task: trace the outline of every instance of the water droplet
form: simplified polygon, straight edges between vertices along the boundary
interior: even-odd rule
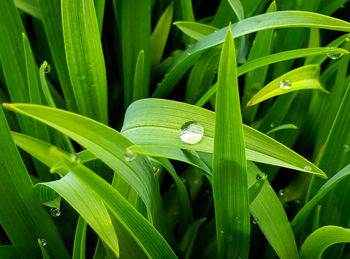
[[[71,154],[70,157],[72,161],[72,162],[76,163],[80,163],[80,158],[75,154]]]
[[[44,71],[43,69],[44,73],[49,73],[51,70],[51,66],[45,61],[44,61],[43,65],[44,67]]]
[[[125,154],[125,160],[128,162],[134,161],[136,158],[136,153],[131,150],[127,150]]]
[[[242,222],[241,221],[241,218],[238,216],[237,216],[233,219],[238,223]]]
[[[220,233],[223,237],[225,234],[224,230],[221,230]]]
[[[331,53],[327,53],[327,55],[330,59],[335,60],[336,60],[342,57],[344,53],[338,52],[329,52]]]
[[[190,52],[187,52],[186,55],[189,56],[190,54]]]
[[[45,247],[47,245],[47,241],[44,239],[40,239],[40,242],[43,247]]]
[[[259,220],[258,218],[253,218],[253,219],[252,223],[255,224],[257,224]]]
[[[270,125],[271,128],[274,128],[275,126],[274,122],[273,124],[272,122]]]
[[[344,152],[349,152],[350,150],[350,145],[348,144],[344,144],[343,147],[344,148]]]
[[[61,211],[57,208],[54,208],[54,207],[50,209],[50,215],[53,217],[59,217],[61,215]]]
[[[278,192],[278,195],[281,199],[284,195],[284,191],[285,193],[284,189],[282,189]]]
[[[293,84],[290,80],[286,79],[284,79],[280,81],[279,86],[280,88],[285,89],[287,90],[292,88],[292,84]]]
[[[181,127],[179,131],[179,136],[181,140],[185,143],[190,144],[195,144],[199,143],[202,139],[204,134],[204,127],[198,123],[194,121],[190,121],[185,123],[181,126]]]
[[[304,170],[311,171],[313,169],[311,167],[307,165],[307,166],[304,167]]]

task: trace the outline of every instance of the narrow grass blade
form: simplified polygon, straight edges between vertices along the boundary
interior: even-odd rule
[[[161,61],[166,44],[170,30],[171,26],[171,22],[173,17],[173,12],[174,6],[173,2],[171,2],[162,15],[156,25],[152,33],[150,40],[150,50],[151,56],[150,54],[151,69],[154,70],[155,68],[160,62]]]
[[[323,197],[337,186],[338,183],[343,180],[348,176],[350,175],[350,164],[343,169],[337,173],[331,178],[323,185],[321,187],[313,198],[305,204],[303,208],[301,208],[291,223],[294,233],[298,233],[300,229],[303,225],[308,216],[316,206]]]
[[[107,104],[107,82],[104,58],[93,0],[86,0],[82,1],[76,0],[62,0],[62,21],[65,51],[69,73],[78,110],[79,113],[92,118],[106,124],[108,123]]]
[[[292,129],[297,129],[297,126],[293,124],[285,124],[278,126],[272,129],[265,133],[268,135],[276,132],[277,132],[281,130]]]
[[[132,101],[134,101],[142,98],[145,97],[144,94],[144,75],[145,61],[144,52],[145,51],[141,50],[137,58],[136,64],[135,67],[135,71],[133,81]]]
[[[97,122],[83,116],[57,109],[41,106],[23,104],[22,109],[17,106],[16,110],[22,113],[37,119],[42,122],[56,129],[75,140],[104,162],[124,178],[139,194],[148,209],[151,207],[150,201],[152,186],[152,175],[150,166],[146,159],[138,157],[130,163],[125,159],[127,147],[133,145],[133,143],[116,131],[103,124]]]
[[[350,31],[350,23],[334,18],[310,12],[298,11],[280,11],[259,15],[242,20],[237,23],[232,25],[233,38],[237,38],[244,35],[265,29],[294,27],[312,27],[324,29],[344,31]],[[222,29],[207,36],[185,51],[180,55],[157,89],[153,94],[152,97],[160,97],[168,95],[172,90],[176,84],[194,62],[204,50],[218,45],[223,42],[228,27]]]
[[[243,20],[244,18],[244,12],[242,4],[240,0],[228,0],[229,3],[232,9],[236,15],[238,19],[239,20]]]
[[[204,221],[206,221],[205,217],[204,219],[199,219],[194,222],[189,226],[180,243],[180,249],[184,252],[185,256],[186,259],[187,259],[191,258],[192,250],[199,230]]]
[[[342,243],[350,243],[350,229],[343,228],[338,226],[327,226],[320,228],[313,232],[304,242],[300,250],[300,258],[305,259],[321,259],[324,252],[327,248],[335,244]]]
[[[249,192],[249,204],[251,205],[252,203],[259,194],[263,187],[267,179],[267,175],[262,176],[258,175],[256,177],[257,181],[252,185],[250,186],[248,190]]]
[[[133,100],[133,77],[135,73],[135,69],[138,55],[142,49],[144,52],[144,68],[142,93],[142,97],[148,97],[149,93],[150,67],[150,48],[151,26],[151,5],[150,0],[121,0],[121,39],[122,51],[123,73],[124,95],[124,103],[126,108]]]
[[[119,253],[119,249],[117,237],[109,214],[101,199],[94,194],[87,186],[83,184],[72,174],[68,174],[59,180],[39,183],[35,187],[37,194],[43,194],[39,196],[39,200],[49,200],[55,197],[50,190],[51,189],[55,191],[71,205],[113,251],[117,256]],[[12,135],[17,145],[30,154],[51,168],[54,168],[60,160],[62,156],[70,157],[70,155],[50,144],[28,136],[18,133],[12,132]],[[68,172],[62,171],[61,176]]]
[[[54,63],[54,67],[57,73],[66,104],[68,109],[72,111],[77,111],[75,99],[71,82],[69,76],[66,57],[64,44],[62,27],[61,10],[61,0],[54,0],[50,1],[44,0],[38,0],[40,12],[42,17],[42,22],[45,32],[46,37],[49,45],[50,50]]]
[[[17,8],[29,14],[39,20],[41,19],[41,16],[37,0],[14,0],[14,2]]]
[[[56,107],[56,105],[52,97],[47,83],[45,74],[50,72],[50,66],[45,60],[41,66],[40,65],[39,72],[41,87],[42,91],[47,105],[51,107]]]
[[[111,186],[104,180],[89,169],[79,163],[73,163],[69,160],[65,160],[64,162],[67,167],[75,176],[100,197],[111,212],[123,225],[133,237],[147,255],[151,258],[176,258],[175,254],[163,238],[150,223],[125,200],[120,193]]]
[[[190,37],[198,41],[199,40],[212,33],[218,30],[216,27],[196,22],[182,21],[178,21],[173,23],[175,25],[184,33]]]
[[[94,4],[96,12],[97,21],[99,29],[100,36],[102,37],[102,33],[104,17],[105,5],[105,0],[94,0]]]
[[[321,90],[326,91],[321,85],[318,78],[319,78],[320,69],[319,65],[308,65],[295,69],[289,72],[274,80],[268,84],[257,93],[253,96],[247,104],[247,107],[257,104],[263,101],[273,97],[295,91],[309,89],[317,89]]]
[[[86,239],[87,225],[85,221],[84,221],[82,217],[79,217],[76,229],[74,240],[73,252],[72,259],[85,259],[86,254],[85,249],[86,251]]]
[[[213,166],[212,181],[217,239],[218,253],[218,258],[235,258],[237,257],[248,258],[249,250],[250,220],[247,176],[247,169],[245,153],[245,145],[243,135],[243,127],[240,108],[237,74],[237,70],[235,48],[230,29],[229,27],[223,46],[220,58],[216,99],[216,113],[213,156]]]
[[[147,144],[156,145],[164,145],[165,142],[169,146],[211,153],[213,152],[213,144],[215,117],[215,113],[211,111],[191,105],[170,100],[156,99],[145,99],[134,102],[128,109],[126,113],[123,127],[121,131],[123,135],[129,138],[137,145]],[[281,166],[326,177],[324,173],[314,165],[280,143],[254,129],[244,125],[243,128],[246,146],[246,156],[248,160]],[[203,137],[201,141],[194,145],[183,142],[180,138],[180,129],[186,123],[192,121],[199,123],[204,129]]]
[[[0,176],[1,207],[0,216],[0,222],[8,237],[17,250],[22,253],[35,258],[40,257],[40,251],[37,242],[37,238],[43,238],[48,242],[47,249],[53,258],[69,258],[68,254],[53,222],[39,202],[34,191],[33,186],[28,173],[12,140],[8,126],[1,108],[0,109],[0,134],[1,138],[0,149],[0,171],[2,172]]]

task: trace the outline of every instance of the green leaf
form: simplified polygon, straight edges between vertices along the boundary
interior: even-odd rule
[[[151,55],[150,59],[151,65],[152,70],[156,69],[155,68],[160,62],[162,58],[163,54],[171,27],[171,23],[173,15],[174,4],[171,2],[160,18],[152,33],[150,40],[150,51]]]
[[[260,175],[256,177],[257,179],[257,180],[254,184],[250,186],[248,190],[249,192],[249,204],[253,204],[252,203],[259,194],[263,187],[267,179],[267,175],[260,176]]]
[[[215,215],[218,255],[219,258],[235,258],[237,257],[248,258],[249,250],[250,221],[246,158],[245,153],[245,145],[243,135],[243,127],[240,108],[237,74],[236,54],[231,32],[229,27],[223,46],[220,58],[216,99],[216,115],[214,137],[213,162],[212,184],[213,192]]]
[[[69,73],[77,106],[78,112],[106,124],[108,123],[107,102],[107,82],[104,58],[93,0],[87,0],[83,1],[77,0],[62,0],[62,21],[65,51]]]
[[[102,33],[104,17],[105,5],[105,0],[94,0],[94,4],[96,11],[96,15],[99,29],[99,33],[102,38]]]
[[[278,126],[272,129],[265,133],[268,135],[276,132],[281,130],[292,129],[297,129],[297,126],[293,124],[285,124]]]
[[[82,217],[79,217],[76,229],[74,240],[73,252],[72,259],[85,259],[86,241],[87,224],[86,223],[83,219]]]
[[[257,104],[263,101],[273,97],[295,91],[309,89],[317,89],[321,90],[326,91],[321,85],[318,79],[320,71],[320,65],[306,65],[293,70],[277,78],[268,84],[257,93],[253,96],[247,104],[247,107]]]
[[[70,258],[60,237],[55,225],[38,200],[34,191],[33,186],[27,171],[11,137],[10,132],[3,113],[2,108],[0,108],[0,136],[2,141],[0,143],[0,197],[1,195],[0,204],[1,209],[0,214],[0,221],[2,226],[11,242],[22,254],[26,254],[26,256],[36,258],[40,256],[40,250],[37,244],[37,238],[44,238],[48,242],[47,249],[53,258]]]
[[[194,244],[197,237],[198,232],[201,226],[206,220],[205,218],[203,219],[199,219],[194,222],[189,226],[180,243],[180,247],[181,249],[185,254],[185,258],[187,259],[191,258],[191,256]]]
[[[329,247],[335,244],[342,243],[350,243],[350,229],[343,228],[338,226],[326,226],[321,228],[320,228],[313,232],[304,242],[300,250],[300,257],[304,259],[321,259],[324,251]]]
[[[315,13],[300,11],[279,11],[255,16],[242,20],[237,23],[232,25],[233,38],[237,38],[244,35],[265,29],[294,27],[312,27],[324,29],[344,31],[350,31],[350,23],[334,18]],[[227,31],[227,27],[222,29],[209,35],[202,39],[190,48],[183,52],[178,58],[155,92],[153,93],[152,97],[162,97],[168,95],[173,89],[176,84],[200,55],[204,50],[218,45],[222,43]]]
[[[236,15],[238,19],[239,20],[243,20],[244,18],[244,12],[242,4],[240,1],[241,0],[227,0],[230,5],[232,9]]]
[[[19,257],[19,255],[15,247],[16,246],[10,245],[1,245],[0,248],[0,257],[3,258],[11,259],[15,259]]]
[[[14,0],[14,2],[17,8],[29,14],[39,20],[41,19],[41,16],[38,5],[38,1],[36,0]]]
[[[196,40],[200,40],[206,36],[218,30],[216,27],[196,22],[184,21],[178,21],[173,23],[175,25],[184,33],[190,37]]]
[[[152,174],[150,174],[152,169],[144,158],[138,156],[131,164],[125,160],[125,152],[127,147],[133,145],[133,143],[116,131],[103,124],[80,115],[61,110],[42,106],[21,104],[22,108],[14,108],[19,112],[35,118],[44,123],[60,131],[64,134],[70,137],[86,148],[98,158],[104,162],[114,170],[136,190],[149,210],[151,206],[150,201],[152,185]],[[12,106],[8,104],[7,107]]]
[[[155,145],[164,145],[166,142],[168,146],[205,152],[213,153],[214,126],[215,122],[215,113],[211,111],[195,106],[170,100],[158,99],[145,99],[134,102],[127,110],[121,133],[138,145],[148,144]],[[254,129],[244,125],[243,129],[246,147],[246,156],[248,160],[281,166],[326,177],[324,173],[314,165],[280,143]],[[204,135],[201,141],[197,144],[193,145],[182,142],[179,136],[179,131],[183,124],[191,121],[195,121],[204,127]]]
[[[110,211],[123,225],[134,238],[149,258],[177,258],[165,240],[148,221],[127,202],[121,194],[103,179],[86,167],[79,163],[72,163],[69,159],[64,159],[65,166],[85,185],[101,198]]]
[[[144,59],[144,52],[145,51],[141,50],[137,58],[135,69],[135,71],[133,81],[133,89],[132,94],[133,92],[132,101],[140,99],[144,97],[144,66],[145,68]]]

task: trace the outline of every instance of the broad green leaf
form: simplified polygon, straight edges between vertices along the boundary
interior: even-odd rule
[[[45,0],[38,0],[42,23],[44,28],[46,37],[49,45],[50,50],[54,63],[53,65],[57,73],[62,91],[65,99],[66,104],[69,110],[73,111],[77,111],[72,85],[70,80],[65,52],[65,47],[63,37],[62,27],[61,10],[61,0],[53,0],[49,1]]]
[[[301,208],[291,223],[294,233],[296,233],[297,234],[307,218],[307,217],[310,213],[316,206],[323,197],[337,186],[338,183],[346,178],[350,173],[350,164],[343,169],[337,173],[331,178],[323,185],[321,187],[313,198],[306,203],[303,208]]]
[[[134,102],[128,109],[126,113],[123,127],[121,133],[138,145],[148,144],[155,145],[164,145],[165,142],[169,146],[211,153],[213,152],[214,125],[215,121],[215,113],[211,111],[195,106],[170,100],[156,99],[145,99]],[[246,156],[248,160],[285,167],[326,177],[324,173],[313,164],[278,142],[254,129],[244,125],[243,129],[246,147]],[[193,145],[182,142],[179,136],[179,131],[183,124],[190,121],[195,121],[204,127],[204,135],[201,141],[197,144]]]
[[[173,2],[171,2],[160,18],[151,35],[150,42],[150,51],[151,55],[150,59],[151,65],[151,69],[154,70],[155,66],[159,64],[162,58],[163,54],[170,30],[171,26],[171,22],[173,17],[173,12],[174,6]]]
[[[212,183],[214,203],[216,228],[218,256],[220,258],[235,258],[237,257],[248,258],[249,250],[250,222],[246,156],[245,155],[245,146],[243,134],[243,127],[240,106],[237,75],[237,69],[235,48],[231,32],[229,27],[226,35],[221,54],[218,73],[218,77],[215,113],[216,111],[214,138]]]
[[[149,258],[177,258],[165,240],[147,220],[127,202],[121,194],[103,179],[86,167],[79,163],[73,163],[66,158],[64,162],[71,173],[75,176],[90,189],[94,191],[103,201],[109,210],[128,231],[134,238]]]
[[[82,217],[79,217],[76,229],[74,240],[73,252],[72,259],[82,259],[86,258],[86,251],[85,253],[86,247],[86,239],[87,225],[85,221],[84,221]]]
[[[123,0],[116,2],[120,2],[121,6],[120,14],[121,12],[121,38],[123,71],[124,104],[126,108],[133,100],[133,78],[137,61],[137,58],[141,50],[144,50],[144,69],[142,93],[143,98],[149,96],[150,72],[150,48],[151,26],[151,0]]]
[[[184,33],[190,37],[196,40],[199,40],[212,33],[218,30],[218,28],[208,25],[195,22],[185,21],[179,21],[172,23],[175,25]]]
[[[202,170],[209,176],[211,176],[211,171],[203,161],[199,158],[190,152],[177,148],[167,146],[163,145],[136,145],[128,147],[128,149],[138,154],[155,157],[160,157],[179,161],[187,163],[198,168]]]
[[[292,129],[297,129],[297,126],[293,124],[285,124],[275,127],[267,132],[266,133],[267,135],[270,134],[274,133],[281,130]]]
[[[14,2],[17,8],[29,14],[39,20],[41,19],[41,16],[38,5],[38,1],[36,0],[14,0]]]
[[[304,242],[300,250],[300,258],[305,259],[321,259],[324,252],[327,248],[335,244],[342,243],[350,243],[350,229],[344,228],[337,226],[327,226],[320,228],[313,232]]]
[[[237,23],[232,25],[233,38],[237,38],[244,35],[265,29],[294,27],[314,27],[324,29],[344,31],[350,31],[350,23],[334,18],[310,12],[298,11],[279,11],[255,16],[242,20]],[[178,58],[155,92],[153,93],[152,97],[160,97],[168,95],[173,89],[176,84],[200,55],[204,50],[218,45],[223,42],[228,27],[222,29],[207,36],[199,41],[193,46],[182,53]]]
[[[0,109],[0,136],[2,141],[0,143],[0,197],[1,195],[0,204],[1,209],[0,214],[0,219],[1,225],[12,244],[19,251],[29,257],[36,258],[40,256],[40,250],[36,240],[43,237],[48,243],[47,250],[53,258],[70,258],[60,237],[55,225],[38,200],[34,191],[32,183],[28,173],[11,137],[7,123],[1,108]]]
[[[321,85],[318,79],[319,77],[320,69],[319,65],[306,65],[293,70],[272,81],[264,87],[257,93],[253,96],[247,104],[247,107],[257,104],[263,101],[273,97],[295,91],[309,89],[317,89],[321,90],[326,91]]]
[[[127,147],[133,145],[133,143],[116,131],[105,125],[80,115],[61,110],[42,106],[21,104],[22,108],[14,108],[19,112],[35,118],[44,123],[54,128],[73,139],[80,144],[85,147],[98,158],[104,162],[114,170],[136,190],[144,202],[147,208],[151,207],[150,201],[152,185],[152,174],[150,174],[151,169],[149,164],[143,157],[137,157],[131,164],[125,160],[125,152]],[[13,106],[8,103],[7,107]]]
[[[72,174],[69,174],[56,181],[38,183],[35,187],[37,194],[41,194],[38,199],[40,200],[51,197],[53,197],[49,190],[45,190],[50,188],[56,192],[70,204],[84,219],[108,246],[117,254],[119,254],[119,250],[117,238],[110,216],[106,208],[100,198],[95,195],[87,186],[83,184]],[[39,140],[23,134],[12,132],[12,136],[18,146],[51,168],[52,168],[60,161],[60,157],[63,156],[69,157],[69,154],[48,143]]]
[[[19,257],[19,255],[15,247],[16,246],[10,245],[1,245],[0,248],[0,257],[2,258],[15,259]]]
[[[73,91],[77,107],[79,113],[92,118],[106,124],[108,123],[107,104],[107,82],[104,58],[97,20],[93,0],[62,0],[62,22],[65,51],[70,79],[72,83]]]

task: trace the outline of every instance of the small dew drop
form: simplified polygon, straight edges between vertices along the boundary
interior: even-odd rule
[[[49,73],[51,70],[51,66],[45,61],[44,61],[43,65],[44,67],[44,71],[43,69],[44,73]]]
[[[327,53],[327,56],[332,60],[336,60],[342,57],[343,55],[343,53],[339,52],[329,52],[331,53]]]
[[[136,158],[136,153],[132,152],[134,151],[128,150],[127,150],[125,154],[125,160],[128,162],[134,161]]]
[[[274,122],[273,124],[272,122],[270,125],[271,128],[274,128],[275,126]]]
[[[284,195],[284,191],[285,193],[284,189],[282,189],[278,192],[278,195],[281,199]]]
[[[346,151],[346,153],[350,151],[350,145],[349,144],[345,144],[343,145],[344,151],[345,153]]]
[[[223,237],[225,234],[224,230],[221,230],[220,233]]]
[[[71,154],[70,157],[72,161],[72,162],[79,163],[80,163],[80,158],[75,154]]]
[[[234,219],[237,223],[241,223],[241,218],[238,216],[237,215]]]
[[[188,56],[191,54],[188,52],[185,54]]]
[[[204,127],[198,123],[194,121],[190,121],[185,123],[181,126],[181,127],[179,131],[179,136],[181,140],[185,143],[190,144],[195,144],[199,143],[202,139],[204,134]]]
[[[44,239],[40,239],[40,242],[43,247],[45,247],[47,245],[47,241]]]
[[[252,222],[254,224],[258,224],[259,219],[258,218],[254,218]]]
[[[313,169],[309,166],[305,166],[304,169],[304,170],[311,171]]]
[[[280,88],[285,89],[287,90],[292,88],[293,83],[289,80],[288,79],[284,79],[280,81],[279,86]]]
[[[50,215],[53,217],[59,217],[61,215],[61,211],[57,208],[54,208],[54,207],[50,209]]]

